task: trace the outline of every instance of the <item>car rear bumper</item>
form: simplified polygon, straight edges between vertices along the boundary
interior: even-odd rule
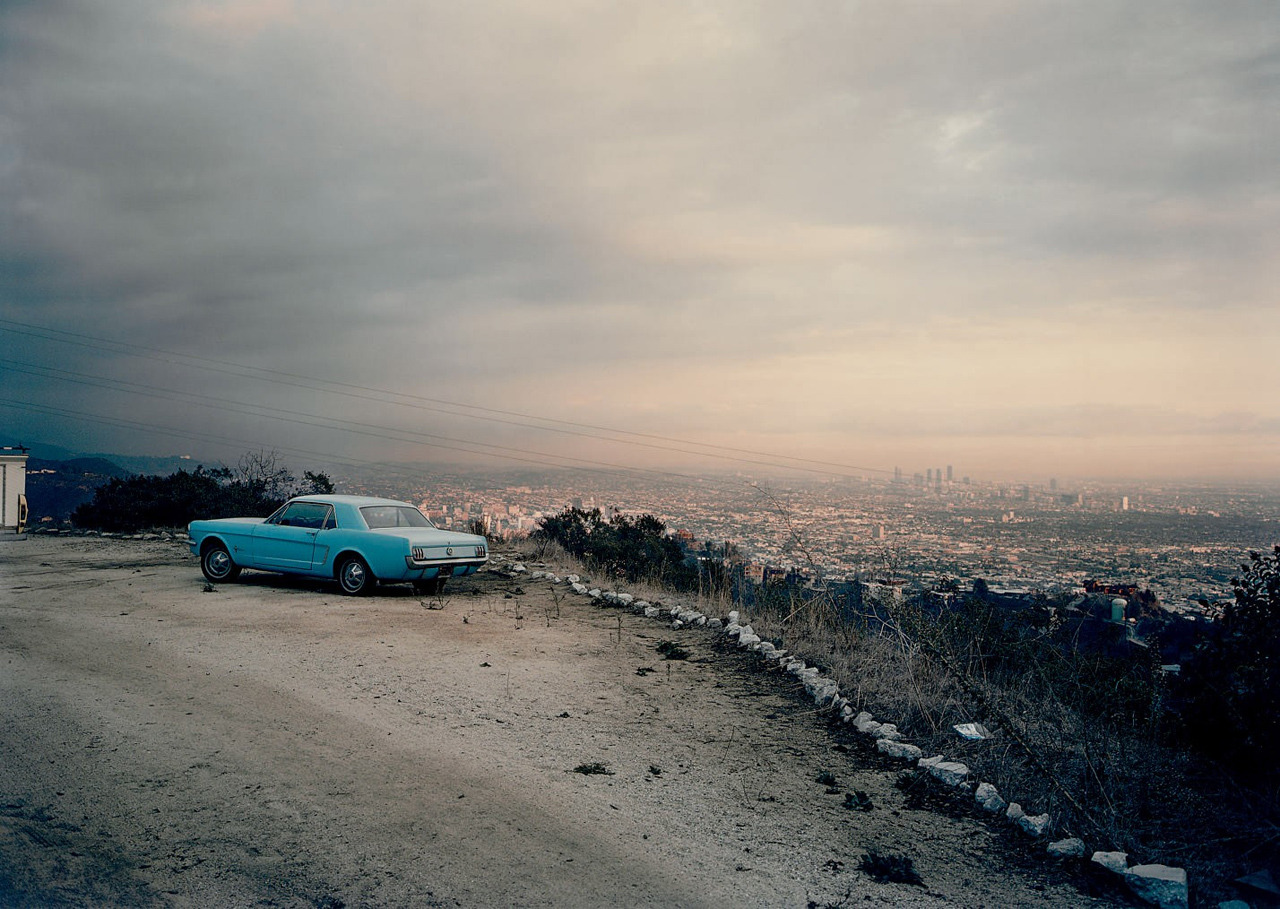
[[[405,557],[406,569],[405,580],[428,580],[443,577],[461,576],[473,573],[487,562],[487,558],[462,560],[456,559],[428,559],[418,560],[409,555]]]

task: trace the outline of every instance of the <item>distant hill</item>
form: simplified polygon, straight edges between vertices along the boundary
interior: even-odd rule
[[[97,488],[115,477],[128,477],[134,472],[104,458],[98,457],[73,458],[68,460],[54,460],[31,457],[27,463],[26,493],[30,510],[30,524],[37,524],[47,519],[54,521],[65,521],[77,506],[92,499]]]
[[[215,460],[202,461],[180,456],[133,456],[108,453],[97,453],[84,456],[86,457],[106,459],[127,469],[132,473],[145,475],[168,476],[181,470],[192,472],[197,466],[202,464],[207,467],[214,467],[222,462]]]

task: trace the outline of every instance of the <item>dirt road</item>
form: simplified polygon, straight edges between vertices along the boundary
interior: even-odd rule
[[[656,622],[492,570],[457,583],[442,600],[424,602],[408,589],[388,588],[367,599],[343,598],[330,586],[249,573],[238,583],[207,590],[195,560],[177,541],[36,537],[0,546],[0,905],[345,906],[795,906],[840,903],[922,906],[1077,906],[1090,901],[1048,865],[1029,863],[983,821],[914,809],[894,783],[896,773],[840,743],[776,672],[759,672],[704,630],[675,632]],[[857,867],[868,851],[911,857],[924,886],[875,882]],[[691,659],[665,661],[654,647],[677,636]],[[844,809],[842,794],[858,788],[871,796],[871,811]],[[824,769],[837,777],[834,788],[815,782]]]

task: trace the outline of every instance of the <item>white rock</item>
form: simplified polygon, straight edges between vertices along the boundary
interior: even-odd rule
[[[545,572],[541,571],[535,571],[530,574],[530,580],[542,579],[545,575]]]
[[[511,570],[516,573],[522,573],[528,570],[523,563],[517,562],[512,566]]]
[[[1116,851],[1110,852],[1095,851],[1091,857],[1091,861],[1115,873],[1124,874],[1128,866],[1128,853]]]
[[[1023,814],[1017,821],[1018,826],[1027,834],[1034,837],[1038,837],[1043,836],[1050,826],[1050,815],[1046,813],[1034,816]]]
[[[650,607],[651,606],[650,602],[643,600],[637,600],[632,604],[635,609],[642,611]]]
[[[706,624],[710,627],[717,629],[721,628],[721,620],[713,618],[707,620]]]
[[[582,594],[587,594],[587,588],[580,583],[574,581],[572,588],[575,593]]]
[[[852,722],[856,729],[863,734],[873,735],[882,725],[873,719],[871,715],[865,711],[856,715]]]
[[[963,783],[970,772],[968,766],[959,762],[942,761],[926,767],[928,773],[946,785],[957,787]]]
[[[704,626],[708,624],[708,617],[701,615],[695,620],[694,624],[698,626]],[[715,621],[718,627],[718,620]]]
[[[871,734],[878,739],[887,739],[896,741],[902,739],[903,735],[898,729],[895,724],[882,724]]]
[[[561,583],[561,577],[552,575],[551,578],[553,584],[557,584]]]
[[[572,584],[576,584],[581,582],[581,577],[576,574],[571,574],[567,576],[567,580]]]
[[[729,624],[739,624],[740,613],[735,610],[728,613],[727,619]]]
[[[629,605],[636,599],[629,593],[619,593],[617,596],[617,602],[624,606]]]
[[[598,588],[592,588],[588,593],[592,598],[597,599],[602,598],[602,591]]]
[[[737,636],[741,632],[742,628],[741,626],[735,623],[730,623],[726,629],[726,633],[730,636]]]
[[[670,623],[670,627],[674,629],[679,629],[684,627],[684,623],[677,618]]]
[[[1007,804],[995,786],[987,782],[982,782],[977,787],[974,794],[975,799],[986,812],[996,814],[1005,810]]]
[[[748,635],[753,635],[755,634],[754,630],[752,626],[748,624],[745,624],[741,626],[742,628],[742,633]]]
[[[758,636],[752,633],[748,633],[744,630],[739,636],[738,640],[740,646],[746,647],[761,640]]]
[[[659,616],[660,610],[652,606],[645,609],[644,614],[647,618],[655,618]]]
[[[815,681],[811,693],[815,702],[820,706],[825,704],[831,701],[838,696],[839,692],[838,685],[833,680],[825,679]]]
[[[1138,897],[1163,909],[1187,909],[1189,902],[1187,875],[1185,869],[1158,864],[1147,864],[1130,867],[1124,874],[1124,881]]]
[[[674,617],[678,615],[682,608],[678,605],[674,605],[669,608],[669,614]]]
[[[1071,837],[1053,842],[1048,845],[1046,851],[1051,856],[1062,858],[1074,858],[1083,857],[1086,851],[1084,842],[1078,838]]]
[[[773,644],[768,641],[762,641],[756,649],[761,653],[764,658],[769,659],[774,659],[776,652]]]
[[[876,744],[877,750],[891,758],[910,761],[917,761],[923,754],[919,747],[908,743],[887,739],[881,739]]]
[[[682,622],[686,624],[692,624],[701,614],[692,610],[682,610],[677,614],[677,618]]]
[[[815,667],[808,667],[806,668],[800,668],[793,671],[796,676],[805,682],[815,679],[820,675],[820,671]]]
[[[849,718],[853,717],[854,713],[852,706],[846,702],[841,709],[842,717]]]
[[[797,673],[805,668],[805,663],[797,658],[791,657],[786,660],[784,667],[787,671],[793,674]]]

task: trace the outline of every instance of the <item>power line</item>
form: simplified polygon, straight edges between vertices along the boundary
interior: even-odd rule
[[[858,466],[677,438],[476,405],[240,364],[229,361],[189,354],[0,318],[0,325],[19,326],[0,330],[93,349],[107,350],[175,365],[174,358],[191,362],[208,371],[245,378],[271,378],[278,383],[363,400],[370,400],[543,431],[580,436],[610,442],[775,467],[846,476],[838,470],[890,474],[889,469]],[[647,439],[710,450],[694,451],[641,441]],[[615,438],[593,434],[601,432],[630,438]],[[554,424],[547,426],[505,418]],[[430,405],[455,408],[447,411]],[[773,459],[761,461],[743,457]],[[398,399],[388,401],[386,395]]]
[[[189,392],[163,390],[133,382],[21,361],[9,361],[5,366],[13,372],[159,399],[191,402],[203,407],[251,416],[270,416],[274,419],[295,424],[338,429],[349,432],[401,441],[412,441],[384,434],[389,432],[409,434],[423,438],[543,456],[582,463],[630,470],[629,465],[619,465],[545,452],[532,452],[484,442],[327,416]],[[847,474],[810,467],[801,467],[762,460],[724,455],[704,455],[735,462],[803,471],[847,478]],[[701,453],[661,446],[647,445],[653,448],[695,454]],[[602,441],[622,441],[590,437]]]
[[[403,467],[387,462],[345,457],[289,445],[270,445],[259,440],[240,439],[199,432],[177,430],[154,424],[103,416],[70,409],[10,399],[0,401],[0,407],[5,407],[72,418],[120,428],[152,432],[182,439],[276,450],[320,459],[326,463],[336,463],[349,467],[373,467],[392,470],[405,479],[415,476]],[[651,478],[698,487],[712,485],[726,488],[749,485],[737,483],[728,484],[721,480],[668,471],[617,465],[604,465],[592,462],[572,465],[556,463],[518,455],[479,451],[439,443],[417,442],[425,446],[529,464],[546,468],[584,470],[603,475],[620,476],[636,479],[646,475]],[[394,439],[401,442],[414,440]]]

